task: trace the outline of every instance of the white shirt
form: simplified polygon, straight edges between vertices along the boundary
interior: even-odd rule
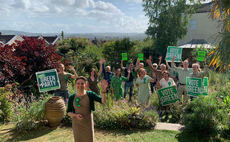
[[[161,88],[166,88],[166,87],[169,87],[169,84],[172,84],[170,86],[176,86],[176,85],[173,79],[169,77],[168,81],[165,80],[164,78],[161,79],[159,83],[160,83]],[[169,82],[170,82],[170,83]]]

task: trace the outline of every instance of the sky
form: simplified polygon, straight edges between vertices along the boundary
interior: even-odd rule
[[[144,33],[148,26],[148,19],[145,15],[142,5],[142,0],[0,0],[0,30],[13,30],[29,32],[36,33],[59,33],[63,31],[67,33],[106,33],[110,32],[121,33]]]

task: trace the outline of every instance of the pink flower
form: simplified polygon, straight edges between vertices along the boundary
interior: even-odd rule
[[[218,97],[215,98],[220,102],[223,102],[221,101],[223,100]]]

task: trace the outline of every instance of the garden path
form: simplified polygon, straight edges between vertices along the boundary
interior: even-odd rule
[[[180,131],[184,126],[180,124],[166,123],[158,122],[155,127],[156,130],[169,130]]]

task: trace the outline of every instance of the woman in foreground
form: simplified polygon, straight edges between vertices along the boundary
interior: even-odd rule
[[[81,76],[76,79],[76,85],[77,93],[71,95],[69,99],[67,111],[68,115],[72,118],[72,127],[74,135],[75,142],[94,142],[94,130],[93,115],[92,111],[94,111],[95,110],[94,101],[101,102],[99,103],[104,103],[105,101],[105,97],[106,89],[108,85],[107,81],[103,80],[101,84],[102,92],[101,91],[102,97],[95,93],[96,92],[88,91],[86,89],[86,82],[87,82],[86,78]]]

